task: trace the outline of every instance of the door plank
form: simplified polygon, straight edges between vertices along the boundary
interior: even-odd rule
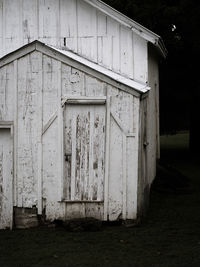
[[[71,173],[71,199],[74,200],[75,200],[75,183],[76,167],[76,113],[74,110],[72,113],[72,133],[71,137],[72,141],[72,156]]]

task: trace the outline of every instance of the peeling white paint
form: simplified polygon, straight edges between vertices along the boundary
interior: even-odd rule
[[[158,139],[158,88],[154,86],[158,81],[157,59],[148,56],[147,40],[122,23],[93,5],[87,5],[87,1],[59,0],[36,1],[32,0],[12,1],[0,0],[0,11],[3,15],[0,19],[0,51],[4,54],[12,51],[37,38],[49,45],[36,42],[24,47],[0,60],[0,126],[9,122],[14,125],[14,135],[10,129],[0,127],[0,228],[12,227],[13,197],[15,206],[25,208],[36,207],[40,215],[44,209],[47,220],[93,217],[101,220],[136,219],[141,200],[143,189],[151,183],[155,175],[156,154]],[[148,138],[149,145],[147,153],[143,151],[142,142],[144,138]],[[146,93],[147,99],[139,100],[142,93]],[[14,157],[12,157],[12,146],[14,142]],[[68,46],[73,51],[66,51]],[[148,94],[149,86],[153,87]],[[15,10],[16,16],[11,15]]]
[[[12,193],[13,185],[12,187],[13,176],[13,172],[12,147],[13,149],[12,144],[11,133],[10,128],[2,128],[3,125],[0,125],[0,229],[11,228],[12,228],[13,221],[12,223],[13,209],[13,198]]]

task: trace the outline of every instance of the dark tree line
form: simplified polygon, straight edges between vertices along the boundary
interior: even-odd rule
[[[171,133],[180,130],[190,129],[190,147],[193,152],[198,152],[200,148],[200,143],[198,139],[199,134],[198,130],[200,123],[200,47],[200,1],[194,0],[106,0],[104,2],[112,6],[134,20],[140,23],[160,35],[161,35],[168,50],[168,57],[160,63],[160,102],[161,124],[161,133]]]

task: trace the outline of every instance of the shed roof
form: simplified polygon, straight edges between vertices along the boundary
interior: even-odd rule
[[[155,33],[138,23],[128,17],[120,12],[116,10],[102,1],[100,0],[82,0],[84,1],[97,9],[108,16],[117,21],[123,25],[129,28],[134,32],[157,47],[157,48],[164,58],[167,54],[167,50],[161,37]]]
[[[83,71],[115,86],[119,88],[132,94],[136,93],[137,95],[148,92],[151,89],[147,85],[137,82],[132,79],[126,78],[123,76],[105,68],[78,55],[70,51],[58,49],[43,43],[37,40],[33,41],[33,42],[23,46],[20,48],[8,54],[0,59],[0,68],[7,64],[25,55],[34,51],[38,51],[49,56],[53,58],[61,61],[73,67]]]

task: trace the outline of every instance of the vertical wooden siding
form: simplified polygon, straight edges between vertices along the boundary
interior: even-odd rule
[[[151,89],[147,97],[141,101],[140,110],[140,140],[139,171],[138,197],[138,211],[140,215],[143,215],[146,211],[149,201],[149,195],[150,187],[156,175],[156,164],[159,157],[159,106],[158,108],[159,102],[159,83],[158,60],[157,55],[154,54],[154,51],[149,48],[148,65],[149,81],[149,85]]]
[[[132,32],[132,30],[122,25],[118,22],[81,0],[4,0],[0,0],[0,57],[16,49],[25,44],[37,39],[45,43],[59,47],[67,46],[73,51],[89,59],[126,76],[137,80],[146,83],[147,79],[147,42],[143,39]]]
[[[110,109],[111,113],[110,130],[110,148],[109,185],[109,201],[108,212],[110,220],[136,218],[137,210],[137,179],[138,175],[137,170],[138,158],[138,117],[139,99],[136,98],[115,88],[108,86],[107,94],[111,97],[111,105]]]
[[[156,174],[156,161],[158,157],[159,159],[159,137],[160,139],[159,130],[159,71],[157,61],[158,63],[158,56],[154,53],[153,49],[150,49],[150,52],[148,58],[148,63],[149,81],[149,85],[151,89],[148,96],[147,107],[147,139],[149,144],[147,148],[148,158],[147,167],[149,175],[148,180],[150,184],[153,180]]]
[[[102,219],[114,220],[118,218],[135,218],[137,201],[137,172],[138,142],[138,115],[139,99],[81,71],[38,52],[33,52],[3,67],[0,71],[1,83],[0,87],[1,99],[1,120],[9,120],[14,121],[15,137],[15,163],[14,191],[16,192],[15,205],[26,207],[38,206],[40,196],[46,211],[47,220],[68,218],[91,216]],[[110,124],[108,133],[110,141],[108,148],[108,159],[110,163],[107,167],[108,177],[108,184],[105,211],[103,203],[96,204],[92,203],[69,203],[61,202],[62,197],[60,187],[61,176],[59,152],[59,131],[58,109],[61,104],[61,97],[69,96],[104,97],[110,98],[109,106],[106,115],[103,110],[93,110],[94,122],[98,114],[101,114],[102,125],[106,118],[110,117]],[[94,172],[98,171],[98,179],[93,181],[96,189],[91,189],[87,199],[103,200],[105,195],[101,195],[105,189],[101,186],[103,174],[103,168],[94,168]],[[81,198],[81,191],[76,191],[75,185],[75,199]],[[102,148],[95,152],[96,155],[102,153],[102,158],[104,152]],[[82,145],[77,138],[77,148],[83,149]],[[84,118],[87,112],[83,109],[81,113]],[[94,133],[93,142],[99,142]],[[98,155],[98,166],[101,166],[100,157]],[[78,114],[74,105],[74,110],[77,119]],[[94,129],[102,131],[102,126]],[[86,137],[80,136],[88,142]],[[41,175],[42,182],[38,180]],[[83,185],[82,192],[86,190]],[[97,158],[93,157],[95,163]],[[13,99],[16,100],[13,106]],[[42,158],[42,162],[37,162]],[[91,169],[95,166],[91,164]],[[97,195],[93,193],[97,190]],[[81,123],[78,128],[82,127]]]
[[[30,207],[37,204],[37,183],[38,175],[37,171],[38,167],[38,136],[41,136],[41,132],[40,125],[42,121],[42,117],[40,103],[40,93],[42,90],[42,81],[41,77],[42,73],[42,58],[40,52],[35,52],[18,60],[17,73],[17,90],[18,88],[17,97],[18,100],[16,108],[17,116],[17,133],[17,166],[17,197],[18,195],[17,203],[19,207],[23,206]]]
[[[11,133],[10,129],[2,128],[0,128],[0,229],[11,228],[12,228],[12,222],[13,200],[13,194],[12,196],[13,190],[12,192],[13,186],[12,188],[13,182],[13,150],[12,152],[13,146],[12,147],[13,141],[11,137]]]

